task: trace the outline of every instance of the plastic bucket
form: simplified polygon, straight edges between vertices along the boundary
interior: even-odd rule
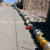
[[[44,37],[40,36],[37,36],[39,37],[37,39],[38,43],[40,43],[40,39]]]

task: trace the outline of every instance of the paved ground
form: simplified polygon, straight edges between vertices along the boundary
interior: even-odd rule
[[[29,33],[29,31],[25,29],[26,27],[24,24],[23,20],[22,19],[19,15],[17,11],[12,7],[1,7],[0,5],[0,50],[41,50],[40,46],[38,46],[38,45],[35,39],[34,40],[35,36],[32,40],[31,36],[32,37],[31,33]]]

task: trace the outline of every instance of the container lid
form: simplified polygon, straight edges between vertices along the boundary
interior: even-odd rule
[[[31,23],[27,25],[32,26],[33,26]]]
[[[43,35],[43,33],[41,32],[37,32],[38,35]]]
[[[39,29],[35,29],[36,32],[41,32],[41,30]]]

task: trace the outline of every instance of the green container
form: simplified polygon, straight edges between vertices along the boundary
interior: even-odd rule
[[[32,32],[34,28],[34,27],[32,25],[31,30]]]
[[[45,38],[41,38],[40,41],[40,45],[42,46],[43,41],[47,40]]]

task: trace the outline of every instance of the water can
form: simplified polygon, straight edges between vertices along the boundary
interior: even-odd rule
[[[26,17],[22,18],[26,21],[26,20],[30,20],[30,18]]]
[[[33,31],[34,35],[35,33],[35,28]]]
[[[31,23],[31,22],[26,23],[27,27],[29,23],[30,25]]]
[[[43,41],[46,41],[45,38],[41,38],[40,41],[40,45],[42,46]]]
[[[34,26],[31,24],[31,23],[27,25],[29,26]]]
[[[27,29],[30,30],[31,30],[31,26],[27,26]]]
[[[32,25],[31,30],[33,33],[34,28]]]
[[[41,32],[41,30],[39,29],[34,30],[37,32]]]
[[[25,26],[30,26],[32,25],[28,25],[32,23],[30,22]]]
[[[37,32],[37,35],[41,35],[42,37],[43,33],[41,32]]]
[[[24,21],[27,17],[28,19],[28,16],[24,16]]]
[[[40,39],[44,37],[40,36],[37,36],[39,37],[37,39],[38,43],[40,43]]]
[[[30,22],[30,20],[26,20],[26,24],[28,22]]]
[[[41,30],[39,29],[35,29],[35,35],[37,39],[40,34]]]
[[[21,17],[23,14],[21,11],[20,13]]]
[[[23,14],[22,17],[23,18],[27,15]]]
[[[27,25],[31,23],[28,19],[26,22],[26,26]]]
[[[50,50],[50,42],[47,42],[44,47],[44,50]]]
[[[29,20],[26,20],[26,24],[30,22]]]
[[[48,43],[47,39],[46,41],[43,41],[42,44],[43,49],[44,48],[46,43]]]
[[[36,32],[35,34],[38,39],[38,36],[42,36],[44,34],[41,32]]]

